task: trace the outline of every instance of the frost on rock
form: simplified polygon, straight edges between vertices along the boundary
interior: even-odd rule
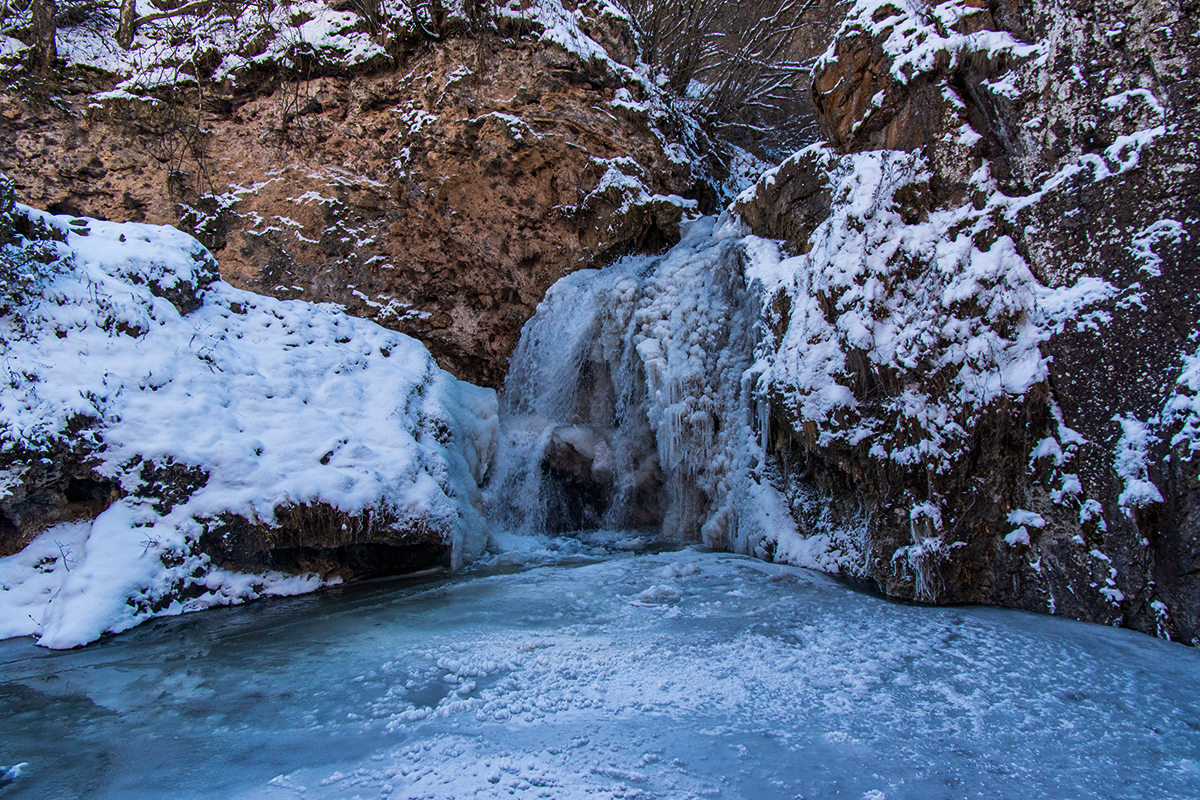
[[[1200,349],[1184,357],[1180,376],[1177,380],[1174,392],[1167,402],[1161,415],[1166,425],[1177,425],[1178,429],[1170,439],[1171,448],[1178,448],[1185,460],[1191,460],[1200,448]]]
[[[321,71],[363,70],[393,62],[397,52],[427,39],[437,40],[473,29],[479,10],[466,1],[452,0],[438,5],[386,0],[370,8],[351,5],[334,6],[321,0],[290,0],[276,4],[251,4],[214,8],[211,14],[166,14],[143,1],[137,4],[141,21],[129,49],[118,46],[116,14],[58,28],[58,54],[69,63],[101,70],[122,78],[116,89],[94,95],[98,104],[110,99],[141,99],[154,104],[153,90],[205,82],[253,85],[256,71],[278,68],[311,76],[315,65]],[[605,24],[627,19],[621,8],[605,1],[586,11],[569,10],[556,0],[511,2],[490,6],[489,24],[507,35],[532,35],[589,61],[601,62],[627,79],[645,83],[642,73],[616,60],[593,36],[603,39]],[[0,55],[19,52],[20,43],[5,36],[0,42]]]
[[[781,259],[764,254],[750,272],[760,277],[765,291],[764,311],[769,332],[759,347],[761,376],[758,388],[783,428],[796,431],[813,451],[841,454],[873,467],[872,491],[888,496],[888,502],[907,506],[922,529],[888,555],[891,563],[908,566],[918,596],[934,599],[931,565],[951,558],[956,540],[948,536],[958,520],[945,501],[967,477],[963,471],[982,445],[988,429],[1011,424],[1030,398],[1046,396],[1047,360],[1040,346],[1068,321],[1086,320],[1094,305],[1113,296],[1114,286],[1086,276],[1070,286],[1049,289],[1035,278],[1010,237],[1000,234],[998,223],[1009,207],[1002,196],[978,209],[974,203],[928,210],[913,208],[914,199],[929,195],[930,166],[920,155],[885,150],[838,156],[816,145],[793,159],[827,165],[828,215],[808,237],[806,254]],[[1046,464],[1056,502],[1069,503],[1080,491],[1077,478],[1063,468],[1080,437],[1059,421],[1058,435],[1045,438],[1030,454],[1030,469]],[[807,526],[818,537],[862,523],[811,519]],[[1026,521],[998,532],[1009,545],[1030,543]],[[908,470],[925,477],[905,500],[902,474]],[[985,170],[974,177],[980,189],[994,189]],[[795,446],[786,440],[775,444],[785,450]],[[797,497],[814,490],[794,490]]]
[[[70,647],[135,625],[149,617],[316,588],[324,575],[336,578],[338,557],[353,557],[356,546],[374,547],[373,555],[415,553],[456,566],[478,554],[485,544],[476,486],[488,466],[496,432],[495,393],[461,383],[439,369],[417,341],[323,306],[271,299],[234,289],[219,280],[211,256],[193,238],[168,227],[62,218],[11,204],[7,220],[19,223],[3,252],[5,266],[41,258],[37,289],[0,321],[6,356],[5,382],[0,389],[0,508],[4,549],[24,548],[0,560],[0,638],[32,634],[49,647]]]
[[[995,233],[997,207],[978,209],[971,205],[940,209],[918,216],[904,202],[927,191],[928,168],[922,157],[890,150],[840,157],[830,174],[831,214],[810,236],[808,253],[779,261],[762,271],[769,333],[759,350],[763,368],[759,388],[785,429],[797,431],[812,451],[844,454],[873,469],[871,493],[912,509],[911,539],[898,541],[886,560],[911,576],[914,597],[935,601],[945,580],[939,574],[964,544],[952,534],[962,512],[946,500],[967,477],[963,471],[986,441],[984,430],[1011,424],[1031,396],[1046,396],[1047,361],[1040,347],[1067,319],[1084,317],[1091,306],[1115,293],[1109,284],[1085,277],[1069,288],[1049,289],[1036,280],[1009,237]],[[1069,503],[1081,492],[1077,478],[1063,467],[1078,437],[1061,423],[1058,437],[1046,437],[1029,456],[1031,465],[1044,463],[1052,476],[1054,502]],[[808,515],[809,536],[828,540],[853,528],[867,528],[871,511],[865,502],[858,521]],[[1009,546],[1030,545],[1030,519],[1010,520],[1014,526],[997,532]],[[850,571],[871,574],[866,532],[849,538],[862,543]],[[905,500],[903,472],[925,476]],[[813,505],[829,505],[818,490]],[[776,448],[790,450],[794,444],[776,441]],[[795,488],[794,498],[815,490]]]
[[[1188,236],[1181,222],[1170,219],[1162,219],[1149,226],[1134,236],[1130,250],[1140,263],[1139,270],[1153,277],[1161,277],[1163,258],[1154,250],[1155,246],[1162,242],[1177,244]]]
[[[984,10],[974,3],[951,0],[934,5],[920,0],[856,0],[828,51],[818,61],[816,70],[821,70],[837,59],[837,47],[860,36],[882,39],[881,50],[890,57],[890,73],[899,82],[908,83],[919,75],[939,69],[954,69],[962,60],[983,54],[990,58],[1002,56],[1027,57],[1038,54],[1040,48],[1020,41],[1005,31],[983,30],[968,32],[961,31],[968,19]],[[875,94],[875,106],[880,105],[882,98]]]
[[[1171,607],[1172,636],[1192,638],[1199,629],[1190,559],[1195,529],[1191,492],[1199,416],[1192,218],[1186,198],[1194,197],[1195,108],[1163,74],[1187,74],[1196,59],[1157,38],[1186,15],[1167,3],[1142,16],[1117,7],[1093,14],[1038,1],[1019,11],[963,0],[934,3],[864,0],[849,4],[847,18],[814,70],[814,101],[830,143],[808,147],[767,173],[731,207],[755,234],[784,240],[783,253],[762,242],[746,270],[763,284],[763,336],[756,349],[760,430],[804,542],[858,554],[841,564],[894,596],[949,601],[985,602],[1039,609],[1152,631],[1166,629],[1151,601]],[[1164,67],[1147,70],[1116,59],[1117,50],[1138,53]],[[1092,555],[1105,552],[1113,571]]]
[[[1086,281],[1064,290],[1048,290],[1036,281],[1009,237],[992,234],[993,219],[969,206],[934,211],[923,221],[908,221],[898,194],[930,179],[923,158],[903,153],[880,151],[844,157],[831,175],[834,213],[813,235],[811,252],[782,262],[770,291],[791,308],[788,319],[776,314],[777,325],[787,331],[770,344],[773,364],[766,380],[795,417],[817,423],[817,446],[867,444],[871,458],[903,465],[921,465],[940,473],[951,469],[976,422],[988,406],[1003,398],[1018,399],[1046,377],[1046,363],[1038,347],[1064,314],[1106,296],[1107,287]],[[882,385],[863,385],[868,375]]]

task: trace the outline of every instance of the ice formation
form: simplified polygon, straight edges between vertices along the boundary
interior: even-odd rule
[[[508,530],[542,533],[596,527],[658,530],[665,536],[745,553],[770,554],[780,539],[791,543],[795,560],[812,564],[817,551],[800,543],[785,501],[769,478],[759,433],[756,343],[761,337],[759,318],[760,282],[746,267],[757,259],[778,257],[775,245],[745,234],[733,218],[700,218],[686,225],[681,243],[664,255],[629,257],[605,269],[577,272],[557,282],[523,331],[506,387],[501,442],[487,494],[493,519]]]

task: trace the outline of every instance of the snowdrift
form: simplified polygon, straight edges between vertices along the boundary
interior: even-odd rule
[[[416,340],[341,313],[336,306],[270,299],[232,288],[219,279],[213,259],[196,240],[172,228],[50,216],[11,201],[0,204],[5,280],[0,331],[6,368],[0,398],[0,554],[0,638],[33,634],[46,647],[73,647],[160,615],[309,590],[382,562],[399,571],[442,563],[455,568],[482,551],[487,538],[475,505],[497,433],[495,392],[462,383],[440,369]]]

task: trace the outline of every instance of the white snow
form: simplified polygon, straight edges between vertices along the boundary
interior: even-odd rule
[[[115,14],[108,30],[91,25],[58,29],[58,54],[69,62],[102,70],[122,79],[119,88],[135,93],[139,90],[196,83],[197,64],[214,52],[222,56],[219,64],[206,81],[238,83],[246,73],[266,63],[298,69],[314,58],[324,64],[350,68],[372,63],[389,63],[391,58],[382,41],[385,30],[414,34],[417,29],[411,3],[385,0],[372,11],[382,30],[372,31],[373,22],[353,6],[338,11],[322,0],[289,0],[278,4],[219,7],[204,15],[184,15],[140,24],[131,51],[122,50],[115,42]],[[536,0],[532,2],[497,4],[492,9],[497,17],[515,19],[542,39],[584,59],[601,63],[626,80],[652,88],[640,72],[616,61],[583,30],[578,13],[567,9],[557,0]],[[465,23],[467,12],[462,2],[446,2],[447,25]],[[605,1],[593,9],[596,16],[624,17],[624,11]],[[16,54],[21,43],[6,36],[0,43],[0,56]],[[149,15],[160,10],[144,3],[141,12]],[[104,92],[96,101],[117,96]]]
[[[1122,434],[1115,448],[1113,468],[1124,483],[1124,488],[1118,499],[1118,503],[1127,514],[1135,509],[1164,501],[1161,492],[1148,478],[1148,451],[1154,436],[1147,425],[1129,414],[1113,418],[1121,425]]]
[[[1022,509],[1017,509],[1009,513],[1007,520],[1010,524],[1042,528],[1046,527],[1046,521],[1041,515]]]
[[[1109,96],[1102,101],[1103,105],[1112,110],[1124,110],[1129,103],[1135,98],[1145,103],[1156,116],[1166,118],[1166,109],[1151,90],[1145,89],[1131,89]]]
[[[1130,251],[1140,263],[1139,270],[1153,277],[1161,276],[1162,257],[1153,249],[1163,243],[1179,244],[1189,236],[1181,222],[1168,218],[1164,218],[1148,226],[1133,237]]]
[[[996,238],[983,250],[975,238],[991,228],[990,212],[969,206],[934,211],[925,222],[905,223],[891,198],[902,186],[927,180],[928,170],[919,155],[880,150],[835,158],[816,145],[806,151],[832,166],[833,215],[812,234],[810,252],[774,265],[764,280],[768,295],[787,294],[792,316],[783,339],[766,343],[764,384],[775,388],[799,419],[818,422],[819,444],[871,442],[871,455],[903,464],[926,464],[939,472],[952,466],[974,416],[1001,396],[1020,397],[1048,374],[1040,345],[1068,320],[1081,318],[1090,306],[1117,293],[1110,284],[1087,276],[1070,286],[1053,289],[1040,285],[1007,236]],[[864,408],[852,390],[847,359],[855,353],[906,378],[907,388],[885,404]],[[932,386],[927,379],[933,372],[945,376]]]
[[[1031,545],[1031,540],[1026,526],[1021,526],[1005,535],[1004,539],[1007,544],[1011,546],[1015,546],[1019,544],[1023,545],[1027,547]]]
[[[1027,547],[1031,545],[1031,539],[1028,528],[1034,528],[1041,529],[1046,527],[1046,521],[1041,515],[1021,509],[1016,509],[1008,514],[1007,521],[1011,524],[1018,526],[1004,537],[1005,542],[1010,546],[1023,545]]]
[[[964,58],[978,54],[993,58],[1029,59],[1042,54],[1041,46],[1020,42],[1007,32],[984,30],[968,34],[958,34],[951,27],[962,18],[978,11],[978,7],[956,0],[942,2],[932,8],[920,0],[857,0],[848,10],[845,20],[832,42],[845,41],[861,36],[882,40],[882,50],[891,57],[890,73],[894,79],[904,85],[919,75],[930,71],[942,60],[952,69]],[[818,60],[816,70],[821,70],[837,58],[833,43]]]
[[[435,530],[452,549],[452,563],[459,566],[480,552],[485,542],[475,486],[486,470],[497,431],[495,393],[465,384],[440,371],[419,342],[319,305],[274,300],[234,289],[216,279],[202,294],[203,304],[185,316],[161,295],[199,285],[216,277],[211,257],[194,239],[172,228],[64,219],[27,209],[22,212],[63,233],[66,242],[54,245],[60,261],[33,303],[1,324],[9,363],[21,365],[0,388],[0,444],[7,459],[19,459],[4,475],[5,493],[11,492],[17,466],[63,437],[90,450],[99,474],[118,480],[130,496],[118,501],[90,524],[53,527],[22,552],[0,561],[0,637],[34,634],[49,647],[70,647],[131,626],[153,615],[234,602],[267,593],[291,593],[317,587],[316,577],[241,576],[216,568],[194,547],[204,520],[228,514],[271,525],[278,507],[322,503],[353,515],[372,510],[395,516],[395,529]],[[144,478],[142,463],[187,465],[207,473],[207,480],[170,509],[136,497]],[[69,421],[91,420],[81,435],[66,434]],[[185,587],[201,587],[198,598],[174,599]],[[56,542],[65,542],[71,557],[59,555]]]
[[[1200,348],[1184,357],[1180,376],[1177,380],[1174,393],[1167,401],[1161,416],[1167,424],[1179,424],[1179,430],[1173,435],[1170,443],[1172,447],[1186,446],[1184,457],[1190,460],[1200,448]]]
[[[6,35],[0,35],[0,58],[8,58],[20,55],[28,46],[23,43],[19,40]]]

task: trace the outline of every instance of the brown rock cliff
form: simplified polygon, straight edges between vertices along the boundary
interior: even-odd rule
[[[463,37],[411,47],[382,68],[377,61],[349,76],[296,80],[292,72],[262,68],[248,80],[160,90],[138,98],[124,92],[95,95],[113,88],[111,77],[81,68],[64,68],[53,102],[0,91],[0,170],[12,178],[23,202],[59,213],[177,225],[194,232],[216,255],[226,281],[277,297],[341,303],[350,312],[419,338],[451,373],[481,385],[499,386],[521,327],[554,280],[576,269],[601,265],[625,252],[660,248],[677,238],[676,224],[685,212],[715,203],[694,131],[646,99],[644,87],[616,62],[586,58],[535,37],[492,38]],[[607,17],[592,28],[617,53],[629,58],[630,32]]]

